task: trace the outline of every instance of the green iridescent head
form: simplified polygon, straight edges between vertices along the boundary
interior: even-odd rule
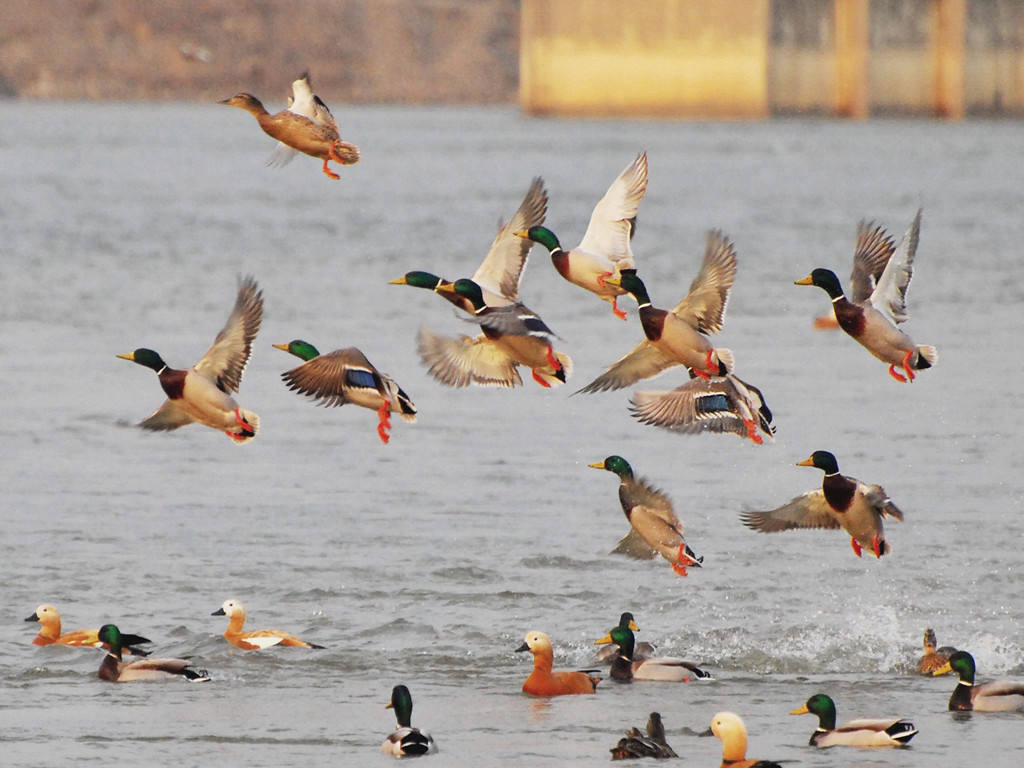
[[[822,470],[827,474],[835,474],[839,472],[838,464],[834,455],[828,451],[818,450],[805,460],[798,462],[798,466],[811,466]]]
[[[794,283],[798,285],[813,285],[824,289],[832,299],[836,299],[844,295],[840,282],[835,273],[830,270],[822,268],[816,268],[807,277]]]
[[[100,641],[109,645],[114,653],[120,653],[122,646],[122,638],[118,627],[112,624],[104,624],[98,631],[97,636]]]
[[[389,284],[406,285],[432,290],[445,283],[443,279],[431,273],[423,271],[412,271],[395,280],[391,280]]]
[[[835,729],[836,719],[836,710],[834,702],[829,696],[821,693],[817,693],[809,698],[803,706],[791,712],[790,714],[803,714],[810,713],[819,717],[819,728],[830,731]]]
[[[621,478],[633,478],[633,470],[627,461],[619,455],[613,455],[608,457],[602,462],[590,464],[589,466],[594,468],[607,470],[616,474]]]
[[[517,236],[525,238],[542,245],[550,251],[560,250],[561,248],[558,237],[549,229],[543,226],[531,226],[529,229],[516,232]]]
[[[130,353],[117,355],[120,359],[125,359],[150,368],[158,373],[168,366],[162,359],[160,355],[151,349],[143,348],[139,348]]]
[[[311,344],[303,340],[296,339],[286,344],[273,344],[274,347],[290,353],[305,361],[312,360],[320,355],[319,351]]]
[[[395,712],[397,723],[400,728],[410,727],[412,707],[413,707],[411,695],[408,689],[405,685],[398,685],[393,688],[391,699],[385,708],[392,708]]]

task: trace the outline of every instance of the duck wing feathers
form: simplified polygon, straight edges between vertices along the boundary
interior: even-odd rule
[[[421,327],[418,342],[418,349],[422,362],[428,369],[430,375],[443,384],[453,387],[465,387],[471,385],[513,387],[523,385],[515,363],[507,352],[481,334],[473,338],[464,335],[454,338],[437,335]]]
[[[922,212],[919,208],[912,223],[896,248],[870,296],[870,302],[874,308],[888,317],[897,325],[908,319],[906,304],[906,291],[913,273],[913,261],[917,250]]]
[[[613,262],[621,269],[634,267],[631,243],[638,207],[646,191],[648,170],[646,153],[641,153],[612,184],[593,210],[588,227],[577,250],[592,254],[598,254]]]
[[[502,296],[509,300],[518,301],[519,286],[533,242],[517,236],[515,232],[525,230],[544,222],[548,200],[542,177],[535,177],[517,212],[507,224],[501,227],[486,256],[472,278],[485,291]]]
[[[864,499],[867,504],[880,516],[888,515],[901,522],[905,519],[902,512],[891,500],[888,495],[882,487],[877,485],[870,485],[857,481],[858,487],[858,492]]]
[[[639,380],[654,377],[671,367],[679,365],[678,361],[669,356],[645,339],[625,356],[610,366],[606,371],[576,393],[590,393],[620,389],[631,385]]]
[[[213,345],[196,365],[195,370],[215,382],[220,389],[227,393],[237,392],[251,352],[252,343],[261,325],[263,308],[262,292],[252,276],[248,276],[240,281],[236,302],[224,327],[217,336]]]
[[[851,278],[851,295],[850,300],[854,303],[859,303],[868,299],[876,286],[895,249],[893,238],[882,228],[869,221],[861,221],[858,227],[857,239]]]
[[[819,488],[798,496],[779,508],[763,511],[746,511],[740,514],[741,521],[749,528],[767,533],[804,528],[838,529],[842,527],[838,519],[825,499],[824,492]]]
[[[194,419],[185,412],[175,401],[168,399],[153,413],[137,425],[142,428],[154,431],[171,431],[195,422]]]
[[[699,273],[691,284],[688,294],[673,310],[674,315],[704,333],[715,333],[721,330],[729,294],[736,276],[737,260],[733,245],[721,231],[713,230],[708,232],[705,256]]]
[[[629,532],[620,540],[610,554],[619,554],[636,559],[643,560],[650,560],[658,557],[658,552],[649,544],[643,538],[636,530],[631,527]],[[618,649],[613,644],[609,648]]]
[[[319,404],[328,407],[340,406],[350,401],[346,393],[350,388],[372,389],[387,397],[387,388],[385,380],[390,381],[373,366],[359,349],[350,347],[316,357],[282,374],[282,378],[292,390],[312,398]]]

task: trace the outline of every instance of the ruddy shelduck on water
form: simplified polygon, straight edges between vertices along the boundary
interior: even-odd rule
[[[587,671],[575,671],[553,672],[553,652],[550,639],[544,632],[532,631],[526,635],[524,643],[515,650],[519,652],[531,651],[534,658],[534,669],[522,686],[523,692],[531,695],[543,696],[586,694],[593,694],[602,678],[593,676]]]
[[[49,603],[38,606],[34,613],[25,619],[26,622],[38,622],[42,627],[32,642],[36,646],[59,645],[82,647],[104,647],[104,643],[98,638],[99,628],[77,630],[62,634],[62,623],[59,611]],[[139,644],[147,644],[153,642],[146,638],[132,634],[123,634],[121,638],[123,645],[123,650],[129,653],[143,656],[147,653],[131,646]]]
[[[733,712],[720,712],[712,718],[711,729],[712,733],[723,742],[723,749],[722,768],[782,768],[779,763],[767,760],[746,759],[747,733],[743,720]]]
[[[323,646],[307,642],[292,634],[278,630],[268,629],[246,632],[242,632],[246,617],[246,610],[243,604],[237,599],[230,599],[225,601],[219,609],[211,614],[216,616],[225,615],[230,618],[230,623],[223,636],[232,644],[244,650],[256,650],[278,645],[319,649],[323,649]]]

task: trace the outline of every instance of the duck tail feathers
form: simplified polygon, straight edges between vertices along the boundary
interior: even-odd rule
[[[559,361],[560,367],[557,371],[553,370],[549,371],[534,369],[534,374],[545,381],[549,386],[558,386],[566,382],[573,369],[573,362],[569,355],[559,352],[553,352],[554,356]]]
[[[257,413],[240,408],[239,412],[241,416],[248,425],[251,431],[244,430],[240,426],[234,431],[227,433],[233,440],[236,444],[240,445],[251,441],[255,436],[259,430],[259,426],[260,422]]]
[[[719,361],[719,374],[723,376],[733,371],[735,366],[734,354],[728,348],[716,348],[715,353]]]
[[[938,356],[937,350],[934,346],[926,345],[920,345],[916,347],[917,357],[914,367],[915,370],[920,370],[930,368],[937,362]]]

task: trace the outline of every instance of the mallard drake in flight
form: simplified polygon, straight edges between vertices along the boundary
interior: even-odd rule
[[[38,646],[56,645],[102,647],[103,645],[98,636],[99,629],[89,629],[77,630],[62,634],[62,623],[59,611],[53,605],[43,604],[38,606],[34,613],[25,619],[26,622],[38,622],[41,626],[39,632],[32,642]],[[132,634],[122,634],[121,638],[123,651],[140,656],[148,656],[147,652],[133,646],[141,644],[148,644],[152,642],[147,638]]]
[[[304,75],[292,83],[293,95],[287,109],[271,115],[257,98],[247,93],[240,93],[219,103],[240,108],[254,115],[263,131],[292,151],[277,148],[270,163],[279,165],[288,162],[297,151],[323,160],[322,171],[334,180],[341,178],[328,167],[328,161],[332,160],[342,165],[349,165],[358,162],[360,156],[357,146],[340,140],[337,123],[324,102],[311,91],[308,75]]]
[[[980,711],[985,712],[1024,711],[1024,682],[1006,681],[975,682],[976,667],[974,658],[969,652],[959,650],[954,652],[944,666],[935,671],[935,676],[954,671],[959,675],[959,681],[949,700],[948,707],[949,711]]]
[[[937,642],[933,629],[927,628],[924,633],[923,640],[924,656],[919,660],[918,671],[927,675],[931,675],[946,664],[951,656],[957,649],[950,646],[936,648]]]
[[[633,660],[638,661],[653,655],[656,650],[652,644],[643,641],[635,643]],[[612,662],[619,654],[619,647],[613,643],[604,644],[597,654],[598,660]],[[639,628],[635,621],[633,614],[629,612],[623,612],[620,617],[618,626],[627,628],[634,632],[638,632]]]
[[[388,443],[391,426],[390,413],[399,413],[406,422],[416,422],[416,408],[405,392],[387,375],[377,370],[359,349],[353,347],[342,349],[323,355],[311,344],[302,340],[294,340],[286,344],[273,344],[274,347],[290,353],[306,362],[282,374],[282,378],[291,390],[312,398],[317,404],[332,407],[352,403],[377,412],[379,422],[377,431],[381,442]]]
[[[590,464],[593,468],[606,470],[619,476],[619,497],[622,508],[631,526],[631,530],[612,551],[613,554],[622,554],[638,559],[652,559],[659,554],[668,561],[678,575],[687,576],[687,566],[700,567],[703,560],[690,549],[683,537],[683,527],[673,509],[671,501],[663,492],[653,486],[644,478],[636,479],[629,463],[620,456],[612,455],[601,462]]]
[[[851,295],[849,300],[856,304],[869,298],[895,248],[895,241],[883,228],[863,219],[858,226],[857,241],[853,265],[850,276]],[[838,330],[840,325],[831,306],[827,314],[815,318],[813,328],[820,330]]]
[[[250,276],[240,281],[236,302],[226,324],[217,336],[213,345],[196,365],[187,369],[172,369],[151,349],[142,348],[117,356],[149,368],[157,373],[161,385],[168,398],[161,407],[137,426],[156,431],[168,431],[196,422],[223,431],[238,444],[249,442],[259,429],[259,419],[255,413],[240,408],[230,394],[238,391],[241,379],[251,353],[252,343],[260,327],[263,309],[263,297],[254,278]]]
[[[694,679],[707,679],[712,676],[693,663],[674,657],[658,657],[634,660],[635,639],[632,631],[629,627],[616,626],[604,637],[595,641],[595,644],[615,644],[619,650],[619,654],[612,663],[610,673],[611,678],[620,682],[630,682],[634,680],[666,682],[689,682]]]
[[[732,374],[702,378],[692,373],[687,383],[671,391],[636,391],[630,401],[630,413],[642,423],[688,434],[703,432],[733,433],[748,438],[757,444],[763,444],[763,439],[758,433],[758,426],[769,440],[774,440],[775,427],[771,425],[772,415],[760,390]]]
[[[842,745],[860,747],[894,747],[906,745],[918,732],[912,723],[905,719],[894,718],[886,719],[861,719],[848,722],[836,728],[836,709],[834,701],[827,695],[819,693],[810,697],[804,705],[789,713],[793,715],[811,713],[819,718],[818,726],[810,738],[809,745],[824,748]]]
[[[411,716],[413,705],[410,692],[404,684],[393,687],[391,699],[384,707],[393,709],[397,720],[397,729],[384,740],[381,749],[382,753],[398,757],[430,755],[438,751],[434,740],[430,734],[411,726]]]
[[[713,347],[705,335],[721,331],[728,297],[736,275],[736,255],[731,242],[720,231],[710,231],[707,236],[707,245],[703,264],[686,297],[671,311],[653,308],[644,283],[636,274],[627,272],[605,281],[620,286],[637,300],[645,338],[631,352],[609,367],[607,371],[578,392],[595,392],[623,388],[643,379],[655,376],[676,365],[684,365],[702,377],[723,376],[732,370],[734,363],[732,353],[726,349]]]
[[[651,712],[646,727],[646,735],[642,734],[638,728],[633,728],[626,732],[625,736],[610,750],[613,760],[649,757],[660,759],[679,757],[667,743],[663,722],[659,712]]]
[[[713,718],[711,724],[711,733],[723,742],[723,756],[721,768],[783,768],[779,763],[768,760],[746,759],[747,733],[743,720],[733,712],[719,712]]]
[[[645,193],[647,185],[647,153],[641,153],[615,180],[593,210],[585,235],[578,246],[569,250],[562,248],[556,235],[548,228],[538,225],[517,231],[516,235],[540,244],[548,249],[554,266],[563,278],[592,292],[603,300],[611,303],[613,313],[621,319],[626,320],[625,313],[617,307],[617,297],[627,292],[621,286],[607,283],[607,278],[620,276],[623,270],[636,270],[631,244],[638,207]]]
[[[127,662],[122,661],[122,650],[125,639],[115,625],[105,624],[98,631],[98,639],[108,647],[98,671],[98,678],[110,682],[125,682],[170,679],[185,679],[192,682],[202,682],[211,680],[206,670],[193,670],[189,660],[173,658],[144,658]]]
[[[821,268],[814,269],[806,278],[796,281],[796,285],[815,285],[829,293],[838,325],[877,358],[890,364],[889,373],[900,382],[914,381],[914,371],[929,368],[937,362],[937,351],[933,346],[915,344],[910,337],[896,327],[907,319],[906,291],[913,273],[913,262],[918,244],[921,214],[919,209],[909,229],[889,257],[884,256],[885,248],[879,245],[880,230],[862,224],[859,232],[853,279],[853,301],[847,299],[834,272]],[[878,266],[884,259],[884,268],[878,273]],[[871,289],[865,299],[864,292],[870,285]],[[897,371],[896,366],[902,367],[902,374]]]
[[[803,528],[844,529],[851,537],[851,547],[859,558],[864,548],[879,558],[893,550],[884,537],[883,517],[887,515],[902,522],[903,514],[881,486],[866,484],[854,478],[841,475],[834,454],[819,450],[797,465],[814,467],[825,472],[822,488],[806,492],[779,508],[766,511],[751,511],[740,514],[742,522],[751,529],[767,533]]]
[[[593,676],[587,671],[569,671],[553,672],[553,651],[550,639],[544,632],[531,631],[526,636],[522,645],[517,648],[516,652],[531,652],[534,658],[534,668],[522,686],[523,693],[538,696],[589,694],[595,693],[601,678]]]
[[[220,608],[211,614],[215,616],[226,616],[230,619],[228,627],[224,634],[225,639],[234,645],[244,650],[254,650],[267,648],[277,645],[318,649],[323,649],[324,647],[303,640],[292,634],[278,630],[268,629],[242,632],[246,617],[246,610],[243,604],[237,599],[229,599],[224,602]]]

